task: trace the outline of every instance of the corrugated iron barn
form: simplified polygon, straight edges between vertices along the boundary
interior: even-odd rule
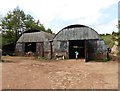
[[[53,58],[56,54],[61,54],[65,56],[65,58],[74,59],[75,57],[75,51],[77,51],[79,53],[78,58],[83,58],[87,60],[85,61],[96,59],[105,59],[107,56],[107,48],[108,48],[104,41],[103,40],[96,31],[89,27],[84,25],[71,25],[69,26],[68,26],[64,28],[56,34],[54,38],[53,39],[53,47],[52,45],[53,52],[53,56],[52,54]]]
[[[33,55],[38,55],[44,57],[51,57],[51,53],[52,55],[51,50],[52,47],[50,46],[52,46],[51,41],[53,39],[53,35],[42,31],[39,32],[26,33],[22,34],[22,35],[17,42],[16,47],[16,54],[19,55],[24,55],[29,52],[31,52],[35,54]]]

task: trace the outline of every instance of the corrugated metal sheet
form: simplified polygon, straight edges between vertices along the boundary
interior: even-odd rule
[[[17,42],[41,42],[45,41],[52,40],[54,35],[41,31],[41,32],[28,33],[24,33],[19,39]]]
[[[56,53],[64,54],[65,58],[70,58],[69,55],[72,52],[69,52],[73,49],[70,50],[70,46],[75,46],[74,43],[75,40],[77,40],[76,44],[77,43],[83,43],[83,46],[85,50],[85,53],[83,52],[85,54],[85,58],[89,60],[90,59],[99,58],[97,59],[104,58],[105,58],[107,53],[107,46],[100,36],[99,35],[95,30],[89,27],[82,25],[73,25],[64,28],[54,36],[54,35],[41,31],[42,32],[29,33],[25,33],[21,36],[16,45],[16,48],[18,52],[22,52],[24,53],[25,42],[36,42],[36,48],[38,55],[40,55],[49,58],[54,57]],[[73,44],[70,44],[71,42],[72,39]],[[54,40],[50,42],[49,40]],[[41,44],[42,42],[42,46]]]
[[[108,54],[107,53],[107,49],[108,47],[103,40],[88,40],[87,42],[88,54],[88,58],[91,59],[102,59],[106,57],[104,55]],[[102,57],[102,55],[103,55],[103,56]]]
[[[54,38],[54,40],[82,40],[87,39],[85,40],[90,39],[101,39],[101,38],[98,33],[91,28],[87,27],[74,27],[70,28],[65,28],[63,29],[57,34],[56,35]]]
[[[15,50],[17,55],[24,55],[25,45],[25,43],[17,43],[16,45],[16,49]]]
[[[95,30],[89,27],[82,25],[72,25],[67,27],[66,27],[62,29],[62,30],[57,33],[53,39],[53,53],[54,51],[53,55],[55,55],[55,53],[58,53],[65,54],[65,58],[70,58],[69,55],[71,50],[70,49],[70,41],[73,40],[73,41],[78,40],[78,41],[76,42],[81,43],[81,41],[82,39],[84,44],[85,43],[83,47],[84,47],[86,51],[85,55],[86,55],[87,60],[93,59],[97,59],[98,57],[98,59],[105,58],[107,53],[107,46],[100,36],[99,35]],[[74,50],[76,50],[75,48]]]

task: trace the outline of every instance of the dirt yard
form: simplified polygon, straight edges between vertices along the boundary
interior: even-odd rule
[[[48,89],[65,89],[63,88],[72,89],[117,89],[118,87],[118,65],[117,61],[103,62],[83,62],[85,61],[81,59],[75,60],[70,60],[52,61],[37,61],[39,60],[32,57],[15,57],[5,56],[1,58],[6,61],[2,63],[2,88],[5,89]]]

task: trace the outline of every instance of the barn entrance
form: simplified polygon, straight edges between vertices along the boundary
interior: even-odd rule
[[[29,51],[33,52],[36,52],[36,43],[34,42],[28,42],[26,43],[25,44],[25,52],[31,52]]]
[[[85,40],[70,40],[69,43],[69,58],[71,59],[75,59],[75,52],[77,51],[79,53],[78,58],[85,58]]]

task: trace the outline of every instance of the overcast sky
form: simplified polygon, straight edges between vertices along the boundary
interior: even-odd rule
[[[0,0],[0,15],[4,16],[9,11],[11,11],[18,6],[27,14],[33,15],[32,16],[37,20],[39,19],[41,23],[45,26],[46,30],[48,28],[50,28],[56,33],[66,26],[73,24],[80,24],[89,26],[96,30],[99,33],[112,33],[112,31],[118,31],[117,27],[118,15],[118,0]]]

